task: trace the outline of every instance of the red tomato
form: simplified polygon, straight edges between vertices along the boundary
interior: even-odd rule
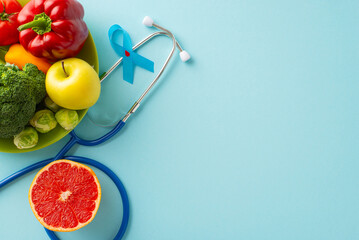
[[[0,3],[0,46],[4,46],[9,45],[15,43],[19,41],[19,32],[17,29],[19,25],[17,19],[18,14],[22,8],[22,7],[18,1],[14,0],[1,0]]]

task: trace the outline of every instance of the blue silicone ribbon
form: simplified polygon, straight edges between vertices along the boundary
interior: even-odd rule
[[[109,30],[108,34],[111,45],[117,55],[123,58],[123,79],[129,83],[133,84],[134,72],[134,66],[136,65],[149,71],[154,73],[154,62],[132,51],[132,42],[130,36],[127,31],[125,31],[120,25],[114,24]],[[118,43],[118,39],[121,33],[123,36],[123,47]]]

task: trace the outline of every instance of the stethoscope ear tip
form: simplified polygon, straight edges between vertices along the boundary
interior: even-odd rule
[[[148,16],[145,16],[143,20],[143,24],[148,27],[152,27],[154,22],[153,19]]]
[[[182,62],[186,62],[191,59],[191,57],[189,53],[181,48],[179,44],[175,39],[172,33],[165,29],[157,25],[155,25],[155,27],[160,29],[168,33],[169,35],[167,36],[174,38],[172,39],[176,42],[177,46],[181,52],[180,53],[180,57],[182,61]],[[151,17],[147,16],[145,16],[142,22],[145,26],[150,27],[154,26],[154,21]]]
[[[182,62],[186,62],[191,59],[191,57],[189,53],[186,51],[184,50],[180,52],[180,57],[182,61]]]

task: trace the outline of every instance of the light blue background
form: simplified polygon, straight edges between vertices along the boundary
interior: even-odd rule
[[[176,56],[160,83],[119,135],[106,144],[96,147],[76,147],[69,153],[93,158],[107,165],[119,175],[128,190],[131,207],[130,223],[125,239],[137,240],[148,239],[196,239],[301,240],[305,239],[348,240],[359,239],[359,157],[359,112],[358,108],[359,44],[359,4],[357,0],[326,1],[312,0],[274,1],[252,0],[194,1],[154,0],[150,1],[82,0],[86,13],[86,21],[94,37],[98,49],[101,71],[108,69],[117,58],[111,49],[106,34],[111,24],[118,23],[128,30],[134,43],[153,31],[140,24],[146,14],[173,31],[186,50],[192,54],[193,62],[183,65]],[[31,212],[27,198],[28,189],[35,172],[0,190],[0,239],[47,239],[46,234]],[[120,199],[114,186],[105,175],[96,170],[102,185],[103,197],[98,214],[91,224],[77,232],[58,234],[63,239],[112,239],[118,229],[121,213]],[[43,150],[19,155],[0,154],[0,179],[31,163],[53,156],[66,143],[67,138]],[[109,101],[110,97],[123,108],[127,100],[135,97],[131,88],[122,81],[121,69],[103,85],[103,96],[99,104],[107,105],[107,109],[115,112],[110,117],[120,113]],[[139,52],[155,61],[157,70],[171,44],[167,39],[157,39]],[[83,137],[95,138],[105,131],[85,119],[76,131]],[[135,85],[148,83],[153,75],[136,68]]]

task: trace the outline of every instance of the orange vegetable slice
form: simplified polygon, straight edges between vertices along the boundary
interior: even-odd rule
[[[24,49],[24,47],[20,44],[14,44],[12,45],[11,45],[8,51],[5,56],[5,61],[11,64],[15,64],[17,66],[21,69],[27,64],[25,63],[31,63],[37,66],[39,70],[44,71],[42,72],[47,73],[48,69],[50,68],[52,64],[47,61],[47,59],[35,57],[30,53]]]
[[[101,188],[98,180],[94,172],[88,167],[82,164],[68,160],[63,159],[52,162],[39,171],[35,177],[30,187],[29,196],[30,205],[33,212],[40,223],[46,228],[53,231],[66,232],[74,231],[83,227],[92,221],[95,216],[100,204],[101,196]]]

